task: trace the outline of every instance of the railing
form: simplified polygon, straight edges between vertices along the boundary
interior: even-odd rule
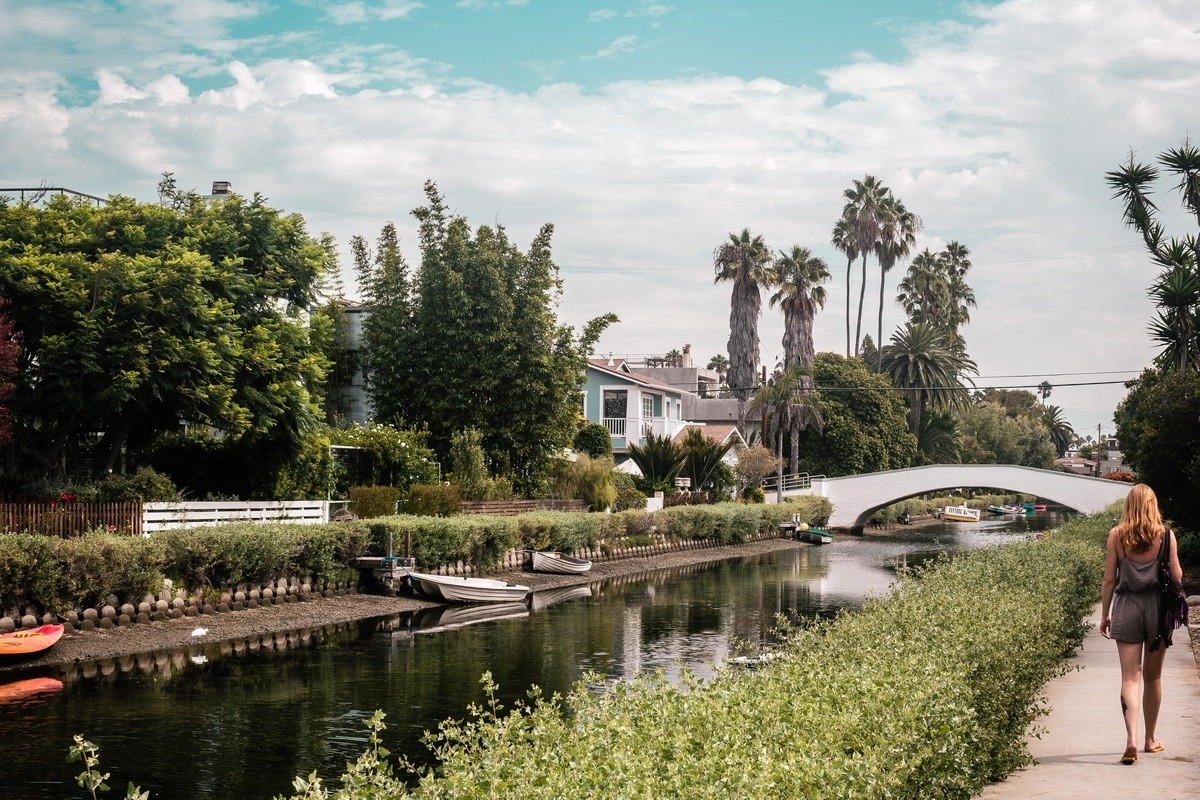
[[[328,501],[221,501],[202,502],[191,501],[174,503],[162,502],[146,503],[144,513],[144,529],[147,533],[175,528],[206,526],[238,521],[283,522],[295,524],[322,524],[328,520]]]
[[[627,422],[626,418],[603,418],[602,422],[608,430],[611,437],[626,437],[626,426]]]
[[[138,503],[60,502],[56,503],[0,503],[0,529],[9,532],[32,532],[63,537],[75,536],[95,529],[106,529],[140,535],[142,531],[142,505]]]
[[[812,479],[824,479],[825,475],[811,475],[808,472],[782,475],[782,492],[811,489]],[[777,476],[772,475],[765,479],[763,485],[764,491],[778,491]]]

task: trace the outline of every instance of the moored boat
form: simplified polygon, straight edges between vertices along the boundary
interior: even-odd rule
[[[1002,506],[993,504],[987,506],[987,513],[994,515],[1002,515],[1007,513]]]
[[[943,518],[950,521],[979,522],[982,511],[964,506],[946,506],[943,512]]]
[[[592,568],[592,562],[584,559],[574,557],[560,552],[542,551],[533,551],[532,556],[532,568],[534,572],[560,574],[584,574]]]
[[[0,685],[0,704],[20,701],[36,695],[60,691],[65,687],[61,680],[53,678],[42,677],[40,678],[31,678]]]
[[[528,596],[531,590],[528,586],[492,579],[434,575],[409,571],[408,576],[416,588],[430,598],[452,602],[485,603],[522,601]]]
[[[1024,513],[1024,509],[1020,506],[1016,505],[1007,504],[1001,507],[1005,514],[1020,514]]]
[[[1035,512],[1043,512],[1047,510],[1047,505],[1038,503],[1040,504],[1034,504],[1034,508]]]
[[[0,633],[0,655],[14,656],[35,654],[48,649],[58,642],[64,631],[63,625],[56,624],[4,633]]]
[[[800,533],[800,537],[805,541],[814,544],[829,544],[833,542],[833,537],[829,532],[818,528],[808,528]]]

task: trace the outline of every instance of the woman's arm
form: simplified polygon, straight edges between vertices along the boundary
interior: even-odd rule
[[[1115,528],[1110,531],[1106,545],[1106,558],[1104,570],[1102,589],[1102,613],[1100,625],[1100,633],[1106,638],[1110,638],[1109,630],[1111,622],[1110,611],[1116,580],[1117,558],[1116,548],[1117,532]]]
[[[1181,564],[1179,560],[1177,548],[1177,541],[1173,531],[1170,531],[1170,551],[1168,567],[1170,576],[1177,582],[1182,583],[1183,575]]]

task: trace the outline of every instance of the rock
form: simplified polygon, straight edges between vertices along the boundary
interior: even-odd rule
[[[6,616],[1,618],[0,619],[0,632],[10,632],[16,629],[16,622],[12,617]]]
[[[95,608],[86,608],[83,612],[83,617],[84,621],[90,621],[92,622],[96,621],[99,615]]]
[[[1200,606],[1200,595],[1191,595],[1186,598],[1187,605],[1191,607]]]

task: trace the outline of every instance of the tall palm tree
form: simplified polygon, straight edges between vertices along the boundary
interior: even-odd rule
[[[706,366],[707,369],[712,370],[716,372],[720,383],[724,383],[726,374],[728,372],[729,364],[728,359],[722,354],[715,354],[709,361]]]
[[[903,308],[910,321],[928,323],[940,326],[944,324],[941,311],[949,304],[949,287],[944,279],[941,260],[927,248],[912,259],[905,276],[899,284],[896,300]]]
[[[761,313],[761,287],[770,283],[772,272],[773,254],[760,235],[753,236],[747,227],[739,234],[730,234],[729,239],[714,250],[713,260],[716,282],[729,281],[733,284],[731,296],[730,329],[728,348],[730,365],[729,382],[738,400],[738,420],[740,429],[745,427],[746,403],[754,383],[759,360],[758,320]]]
[[[900,200],[889,191],[881,206],[881,221],[880,234],[875,246],[875,255],[880,267],[880,281],[877,335],[876,340],[882,343],[882,324],[886,276],[897,262],[907,257],[922,226],[920,218],[908,210]],[[882,349],[877,356],[876,371],[881,370]]]
[[[868,257],[875,253],[877,244],[880,239],[885,215],[884,204],[891,191],[875,176],[865,175],[862,180],[854,180],[852,187],[843,192],[845,202],[842,214],[861,260],[862,278],[854,343],[854,355],[858,354],[858,344],[861,338],[862,314],[865,301],[866,271]]]
[[[836,249],[847,256],[846,274],[846,358],[852,357],[851,342],[850,307],[852,267],[859,255],[853,227],[853,220],[844,212],[836,223],[832,233],[831,242]]]
[[[976,365],[966,354],[960,341],[952,340],[945,331],[927,323],[910,323],[893,334],[889,345],[883,348],[882,370],[891,380],[893,385],[905,393],[909,409],[909,427],[914,436],[919,436],[923,414],[929,409],[942,410],[958,407],[967,402],[969,397],[962,381],[968,373],[977,373]]]
[[[1046,399],[1051,395],[1053,388],[1052,384],[1044,380],[1036,387],[1044,405]]]
[[[972,266],[969,256],[969,248],[956,241],[950,241],[938,256],[942,264],[947,283],[946,325],[954,331],[970,321],[970,308],[976,307],[976,299],[973,291],[964,278]]]
[[[1044,407],[1044,419],[1049,430],[1051,439],[1059,458],[1063,457],[1067,449],[1072,443],[1076,437],[1075,431],[1063,415],[1063,410],[1054,404]]]
[[[1177,366],[1180,371],[1186,370],[1197,345],[1196,337],[1197,319],[1200,308],[1200,272],[1185,262],[1164,273],[1152,287],[1149,294],[1160,310],[1150,325],[1153,337],[1165,345],[1164,350],[1160,357]]]

